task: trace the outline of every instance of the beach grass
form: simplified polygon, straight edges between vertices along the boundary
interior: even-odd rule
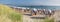
[[[21,20],[22,16],[22,15],[18,13],[12,13],[7,17],[10,19],[14,22],[17,22],[15,21],[20,22],[21,22],[22,18]]]
[[[54,22],[54,18],[48,19],[50,18],[47,18],[43,21],[46,22]]]
[[[4,21],[4,22],[22,22],[22,14],[21,13],[18,13],[11,9],[9,6],[6,5],[0,4],[0,22],[3,22]],[[7,19],[10,19],[11,21],[9,21]],[[3,17],[4,17],[4,18]],[[7,20],[7,21],[6,21]]]

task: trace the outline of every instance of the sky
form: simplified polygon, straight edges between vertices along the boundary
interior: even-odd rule
[[[18,5],[25,6],[23,5],[28,6],[34,5],[35,7],[35,5],[38,6],[42,5],[53,6],[60,6],[60,0],[0,0],[0,3],[7,4]]]

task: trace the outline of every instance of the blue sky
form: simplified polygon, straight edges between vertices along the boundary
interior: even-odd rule
[[[0,0],[0,3],[7,4],[19,5],[27,5],[25,6],[35,5],[39,6],[40,5],[45,5],[49,6],[47,5],[52,6],[60,6],[60,0]]]

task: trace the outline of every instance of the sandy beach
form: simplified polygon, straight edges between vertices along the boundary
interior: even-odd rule
[[[23,14],[23,18],[23,22],[26,22],[25,20],[29,20],[27,22],[31,22],[30,21],[34,22],[34,20],[30,18],[32,16],[24,15],[24,13],[28,13],[26,12],[25,12],[19,9],[12,9],[14,10],[19,13],[19,12]],[[59,18],[60,14],[60,10],[56,10],[53,16],[49,17],[52,18],[56,19],[55,20],[55,22],[59,21],[60,17]],[[31,13],[30,11],[29,13]],[[39,20],[37,21],[39,22]],[[42,19],[42,21],[43,21],[43,20]],[[41,21],[40,20],[40,22],[41,22]]]

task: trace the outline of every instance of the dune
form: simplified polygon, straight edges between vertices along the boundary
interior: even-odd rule
[[[0,4],[0,22],[23,22],[21,21],[22,19],[21,15],[22,16],[21,14],[16,12],[9,7],[8,5]]]

